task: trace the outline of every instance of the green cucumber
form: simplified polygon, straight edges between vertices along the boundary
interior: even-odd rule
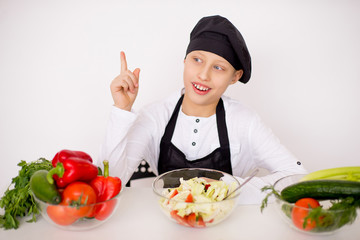
[[[52,204],[58,204],[61,202],[61,198],[60,194],[57,189],[55,184],[53,182],[51,185],[47,179],[48,170],[37,170],[32,176],[30,180],[30,188],[33,193],[38,199],[46,202]]]
[[[284,188],[281,192],[281,198],[288,202],[293,203],[302,198],[313,198],[317,200],[327,200],[344,198],[349,197],[353,197],[360,200],[360,182],[353,181],[324,179],[322,180],[316,180],[302,181],[288,186]]]

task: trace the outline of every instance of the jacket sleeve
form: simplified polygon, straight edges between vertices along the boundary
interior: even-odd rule
[[[261,188],[267,185],[272,185],[279,179],[286,176],[294,174],[306,174],[307,172],[302,163],[294,156],[282,145],[277,137],[273,133],[270,128],[266,127],[262,122],[259,116],[256,114],[249,129],[248,141],[250,156],[251,168],[258,168],[266,170],[261,176],[255,177],[246,184],[242,190],[242,194],[240,194],[239,203],[244,204],[260,204],[266,193],[261,192]],[[238,180],[243,183],[244,179],[239,177]]]
[[[136,120],[137,116],[135,113],[122,110],[114,106],[113,106],[111,110],[109,119],[107,125],[105,137],[100,148],[99,161],[108,160],[110,165],[110,174],[117,176],[121,178],[123,182],[127,182],[128,178],[130,178],[132,173],[127,160],[127,154],[126,147],[130,130],[132,126]]]
[[[105,159],[109,160],[111,173],[121,178],[124,183],[128,181],[142,160],[146,160],[156,175],[157,158],[159,150],[158,143],[160,134],[158,121],[154,120],[151,113],[152,108],[140,111],[138,114],[126,111],[113,107],[110,116],[106,131],[106,135],[101,147],[99,158],[101,161]]]

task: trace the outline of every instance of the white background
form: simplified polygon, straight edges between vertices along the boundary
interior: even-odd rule
[[[43,157],[50,159],[61,149],[85,150],[96,160],[105,132],[106,125],[112,103],[109,87],[110,82],[120,71],[119,51],[123,50],[127,53],[129,69],[140,67],[140,90],[135,108],[139,109],[147,104],[165,97],[182,87],[183,60],[191,29],[202,16],[218,14],[225,16],[237,26],[244,36],[252,57],[253,73],[250,82],[246,85],[239,83],[231,86],[226,94],[241,101],[255,109],[285,145],[302,161],[309,171],[340,166],[360,165],[360,109],[359,105],[360,71],[360,2],[354,0],[322,1],[306,0],[248,1],[234,0],[173,1],[69,0],[58,1],[44,0],[0,0],[0,189],[2,193],[19,170],[17,163],[21,160],[31,161]]]

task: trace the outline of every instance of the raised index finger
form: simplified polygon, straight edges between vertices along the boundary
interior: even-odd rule
[[[120,54],[121,66],[121,72],[123,72],[127,70],[127,63],[125,54],[122,50]]]

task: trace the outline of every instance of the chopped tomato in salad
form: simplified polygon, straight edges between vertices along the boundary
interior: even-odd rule
[[[205,179],[197,177],[187,180],[180,179],[180,187],[165,189],[163,194],[166,198],[162,199],[161,202],[162,207],[169,212],[171,217],[176,220],[179,224],[192,227],[205,227],[207,224],[212,223],[217,219],[222,219],[228,212],[232,210],[235,201],[226,201],[220,202],[226,197],[228,193],[233,191],[236,187],[236,183],[234,182],[229,185],[223,181],[213,181],[207,182]]]

